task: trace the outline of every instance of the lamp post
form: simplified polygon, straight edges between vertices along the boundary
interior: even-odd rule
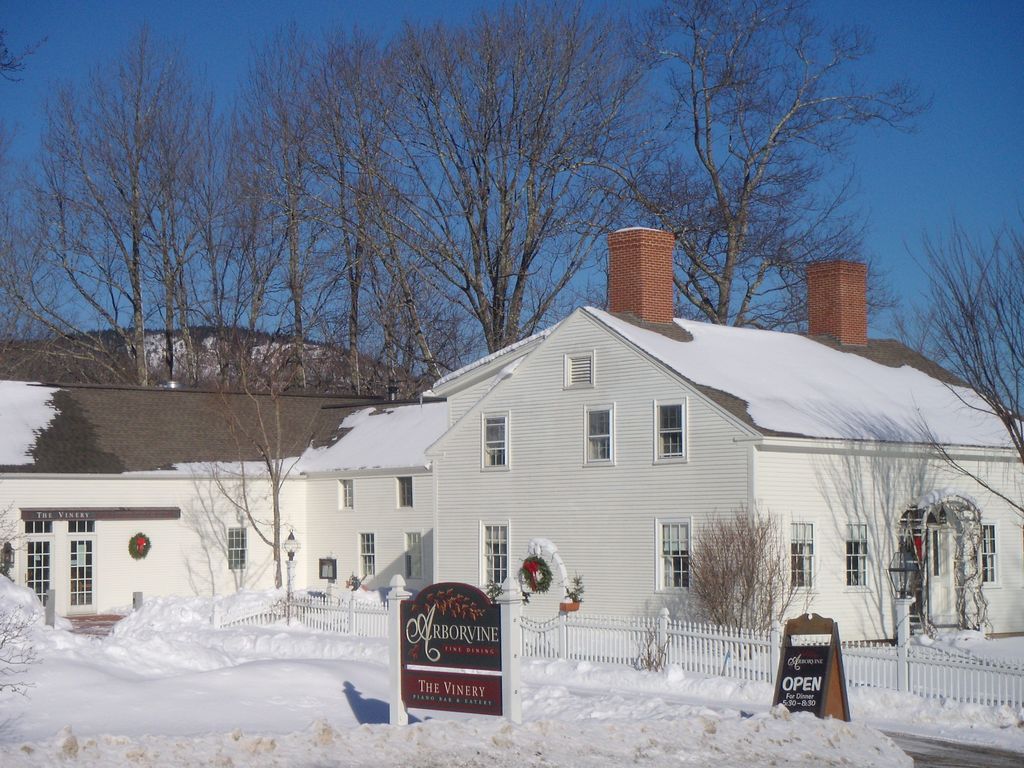
[[[899,657],[897,676],[897,684],[900,691],[908,691],[907,662],[907,648],[909,641],[910,609],[913,599],[914,579],[919,570],[917,559],[913,552],[900,549],[894,555],[888,571],[895,599],[896,619],[896,639]]]
[[[295,554],[300,549],[300,545],[294,535],[294,531],[291,531],[282,546],[288,557],[286,565],[287,571],[287,595],[286,599],[287,613],[287,622],[290,626],[291,610],[291,605],[293,590],[295,565],[294,560]]]

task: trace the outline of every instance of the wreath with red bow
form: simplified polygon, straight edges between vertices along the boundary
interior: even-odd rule
[[[152,546],[150,538],[142,532],[138,532],[130,538],[128,548],[130,556],[136,560],[144,559],[148,554]]]
[[[524,560],[519,572],[520,581],[528,587],[533,593],[547,593],[552,581],[552,571],[544,559],[535,555],[531,555]]]

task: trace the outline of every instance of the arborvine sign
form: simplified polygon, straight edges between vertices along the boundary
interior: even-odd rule
[[[470,585],[450,582],[434,584],[426,588],[410,601],[400,576],[395,578],[390,596],[393,633],[391,642],[392,684],[391,722],[407,723],[407,708],[415,708],[503,716],[519,722],[519,596],[504,591],[497,606],[482,591]]]
[[[785,630],[774,699],[774,705],[781,704],[791,711],[804,711],[813,713],[820,718],[829,717],[850,721],[850,716],[838,629],[834,620],[813,614],[788,621]]]

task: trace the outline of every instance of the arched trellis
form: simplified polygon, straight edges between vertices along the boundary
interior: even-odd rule
[[[955,489],[947,488],[930,492],[919,499],[901,518],[901,545],[905,550],[913,551],[918,560],[924,589],[928,588],[928,569],[923,561],[925,551],[923,537],[929,528],[951,526],[955,536],[955,550],[953,554],[953,567],[956,607],[960,627],[971,629],[988,629],[988,603],[982,589],[982,575],[980,561],[983,534],[980,507],[973,497]],[[935,630],[927,611],[922,611],[921,621],[927,631]]]
[[[527,556],[536,556],[541,557],[548,563],[552,570],[552,581],[557,581],[561,587],[563,596],[568,600],[568,592],[569,580],[564,563],[558,551],[558,547],[549,539],[537,537],[529,540],[527,544]]]

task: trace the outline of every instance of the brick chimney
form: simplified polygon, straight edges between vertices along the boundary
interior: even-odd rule
[[[654,229],[634,227],[611,232],[608,236],[609,259],[608,272],[608,311],[615,313],[632,313],[640,319],[652,323],[670,323],[674,316],[673,252],[675,238],[670,232]]]
[[[832,337],[843,345],[867,345],[867,310],[866,297],[867,267],[865,263],[842,260],[815,263],[808,266],[806,271],[807,281],[808,331],[809,336],[827,335]]]

